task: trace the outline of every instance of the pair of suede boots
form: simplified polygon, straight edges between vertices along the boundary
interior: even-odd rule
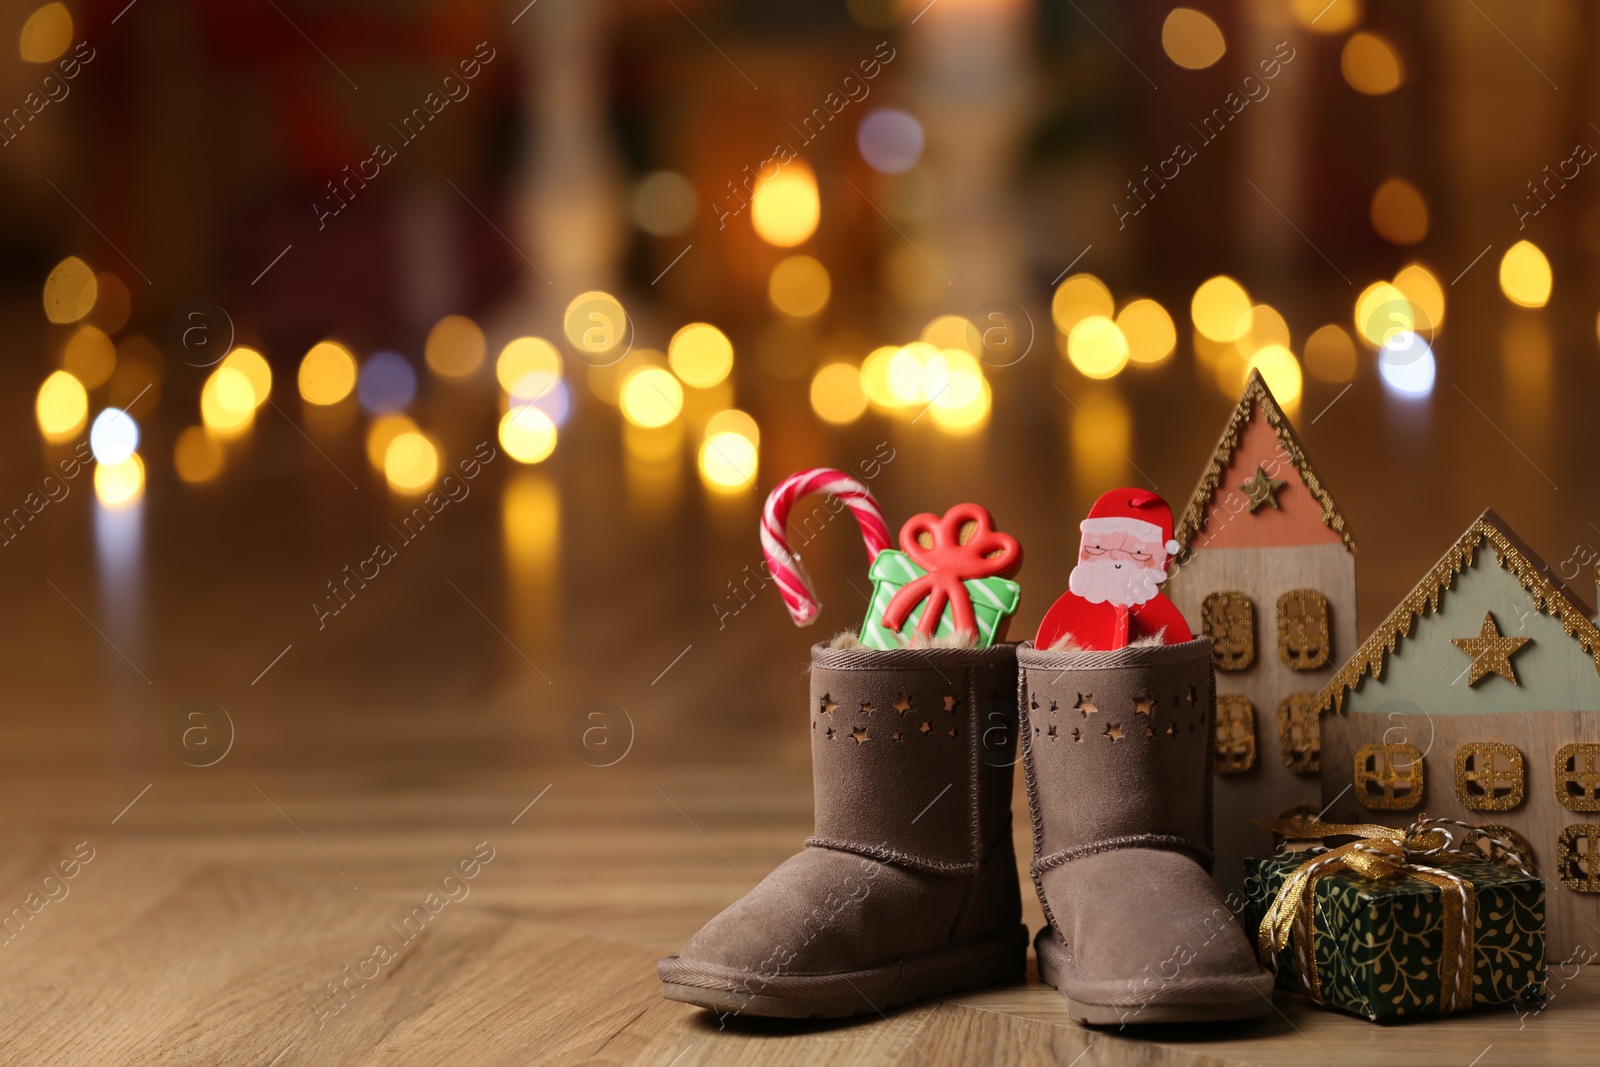
[[[1035,940],[1040,977],[1065,995],[1072,1019],[1092,1025],[1246,1019],[1269,1012],[1272,982],[1210,877],[1213,685],[1209,637],[1178,644],[1138,646],[1112,651],[1042,651],[1025,644],[978,649],[812,649],[811,718],[816,831],[803,848],[658,966],[665,996],[728,1015],[829,1018],[874,1013],[931,996],[1024,978],[1028,943],[1012,837],[1011,798],[1019,734],[1033,831],[1032,877],[1048,923]]]

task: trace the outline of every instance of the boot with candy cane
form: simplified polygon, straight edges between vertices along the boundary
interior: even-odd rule
[[[984,623],[993,589],[979,585],[1020,564],[1020,549],[975,505],[962,505],[941,519],[918,515],[900,535],[910,566],[886,579],[875,563],[890,555],[884,519],[866,486],[839,471],[803,471],[778,486],[768,500],[760,532],[773,576],[797,624],[813,622],[819,610],[812,587],[784,538],[785,518],[794,501],[815,491],[833,494],[849,505],[861,528],[885,603],[869,615],[886,632],[908,630],[934,638],[943,626],[962,647],[864,647],[835,648],[824,642],[812,647],[810,723],[815,791],[815,832],[802,849],[693,936],[682,952],[657,965],[665,996],[723,1013],[805,1018],[869,1014],[940,993],[1023,978],[1027,944],[1009,813],[1017,737],[1015,646],[991,646],[995,627]]]

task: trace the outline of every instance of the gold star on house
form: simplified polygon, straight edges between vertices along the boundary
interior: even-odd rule
[[[1519,683],[1509,658],[1532,640],[1530,638],[1506,637],[1501,635],[1491,612],[1486,612],[1480,635],[1473,637],[1452,639],[1452,643],[1468,655],[1472,661],[1468,668],[1467,683],[1472,686],[1491,673],[1497,674],[1507,679],[1514,685]]]
[[[1258,467],[1250,479],[1238,486],[1247,495],[1249,512],[1253,513],[1266,505],[1276,510],[1280,508],[1275,495],[1286,483],[1281,479],[1268,478],[1264,467]]]
[[[857,726],[850,735],[858,745],[865,743],[871,740],[866,729]]]
[[[1151,716],[1156,703],[1156,699],[1148,695],[1138,695],[1133,698],[1136,713],[1147,716]]]
[[[912,704],[908,696],[901,695],[897,699],[891,706],[902,716],[907,712],[912,709]]]

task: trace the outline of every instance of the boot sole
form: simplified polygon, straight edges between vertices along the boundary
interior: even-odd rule
[[[721,1014],[794,1019],[818,1018],[827,1019],[882,1012],[936,996],[1025,978],[1028,935],[1025,924],[1004,933],[973,943],[908,955],[893,965],[833,974],[779,975],[764,979],[747,970],[687,962],[676,956],[663,959],[658,967],[665,999],[689,1003]]]
[[[1041,980],[1058,989],[1067,1003],[1069,1016],[1076,1022],[1093,1026],[1141,1025],[1151,1023],[1222,1022],[1261,1018],[1273,1010],[1272,994],[1273,978],[1268,972],[1231,980],[1167,981],[1149,1001],[1120,1003],[1096,1003],[1074,997],[1069,990],[1081,981],[1070,955],[1049,926],[1040,931],[1035,946]]]

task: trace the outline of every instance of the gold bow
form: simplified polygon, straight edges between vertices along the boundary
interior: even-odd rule
[[[1443,948],[1440,961],[1440,1012],[1449,1013],[1471,1007],[1477,901],[1471,882],[1439,866],[1489,861],[1496,855],[1506,864],[1527,874],[1523,859],[1510,844],[1481,830],[1453,820],[1430,819],[1424,814],[1404,830],[1375,824],[1332,824],[1304,816],[1280,820],[1256,820],[1257,824],[1291,840],[1315,840],[1349,836],[1357,839],[1318,853],[1294,869],[1281,886],[1258,927],[1258,952],[1263,964],[1274,967],[1277,954],[1292,944],[1304,990],[1313,1000],[1325,1004],[1316,963],[1315,941],[1321,934],[1314,921],[1316,883],[1324,876],[1346,870],[1374,880],[1405,874],[1441,887],[1443,907]],[[1466,839],[1458,839],[1454,826],[1491,843],[1491,854],[1485,854]]]

